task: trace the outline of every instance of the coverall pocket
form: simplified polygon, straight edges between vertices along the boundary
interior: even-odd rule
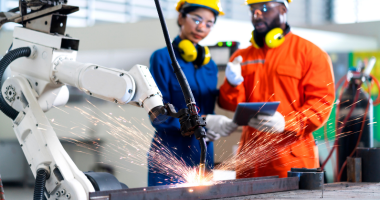
[[[297,79],[301,79],[302,77],[302,68],[298,66],[286,65],[279,65],[277,69],[277,73],[280,75],[282,75],[292,77]]]

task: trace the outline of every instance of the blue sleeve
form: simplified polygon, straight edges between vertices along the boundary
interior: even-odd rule
[[[163,96],[164,103],[171,103],[171,92],[170,85],[171,87],[170,78],[174,73],[171,67],[170,59],[167,51],[159,50],[152,54],[150,61],[150,71],[155,81]],[[174,134],[180,134],[180,124],[178,119],[170,117],[167,121],[161,124],[157,125],[153,125],[159,133]]]

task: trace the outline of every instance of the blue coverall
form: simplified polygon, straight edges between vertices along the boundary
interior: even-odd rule
[[[214,114],[214,110],[216,99],[219,93],[217,86],[218,70],[217,66],[212,59],[208,64],[196,69],[192,62],[185,62],[180,55],[178,51],[175,52],[176,57],[188,81],[197,104],[200,110],[200,115]],[[186,105],[181,88],[173,71],[169,54],[166,47],[153,52],[150,61],[150,71],[158,86],[163,96],[164,103],[170,103],[174,105],[177,111],[186,107]],[[193,134],[191,137],[183,137],[180,132],[180,124],[178,119],[174,118],[170,118],[165,122],[158,125],[153,125],[156,129],[155,137],[159,136],[162,140],[161,143],[185,161],[188,166],[198,166],[200,159],[200,147],[199,142]],[[148,153],[148,185],[153,186],[176,184],[181,180],[172,179],[168,176],[155,172],[159,171],[149,163],[152,158]],[[214,164],[214,150],[212,142],[207,142],[207,148],[208,152],[207,159],[207,169],[212,169]],[[177,44],[182,40],[178,35],[173,42]],[[153,144],[154,140],[151,146],[151,151],[154,150]]]

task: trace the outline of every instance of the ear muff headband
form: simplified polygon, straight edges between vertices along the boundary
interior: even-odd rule
[[[180,42],[177,47],[176,47],[173,42],[173,45],[179,52],[182,58],[187,62],[193,62],[193,64],[199,67],[205,65],[209,63],[211,59],[211,55],[208,47],[204,47],[198,44],[196,48],[191,41],[185,39]]]
[[[266,34],[265,39],[265,44],[270,48],[276,48],[280,46],[284,43],[285,39],[284,35],[284,31],[280,28],[274,28]],[[256,41],[255,42],[254,32],[252,32],[252,36],[251,41],[252,45],[256,48],[259,49],[263,46],[258,45]]]

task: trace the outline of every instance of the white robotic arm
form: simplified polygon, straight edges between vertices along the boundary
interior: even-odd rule
[[[17,113],[13,119],[14,130],[32,171],[38,181],[41,177],[45,180],[47,184],[40,185],[38,191],[40,195],[45,195],[50,199],[89,199],[89,192],[95,192],[93,181],[94,177],[89,178],[90,174],[85,174],[80,171],[65,151],[44,113],[54,106],[66,105],[69,95],[66,85],[74,86],[92,96],[119,104],[130,104],[144,108],[151,116],[151,120],[159,122],[167,119],[166,115],[156,115],[154,111],[163,107],[162,96],[147,67],[136,64],[131,70],[127,71],[102,67],[98,65],[75,62],[79,41],[59,34],[51,34],[16,26],[14,32],[13,49],[23,48],[30,51],[30,55],[16,59],[9,65],[13,76],[7,79],[2,86],[1,92],[7,105],[0,105],[0,107],[8,106]],[[107,189],[122,189],[122,185],[117,182],[115,186]],[[15,53],[12,50],[9,54]]]
[[[127,72],[122,70],[107,68],[92,64],[85,64],[73,61],[63,58],[59,58],[59,61],[55,62],[53,72],[54,82],[62,83],[77,87],[78,88],[88,94],[97,98],[121,104],[126,104],[128,103],[139,107],[143,107],[148,113],[155,107],[163,106],[162,96],[153,78],[148,69],[148,67],[140,65],[135,65],[132,69]]]
[[[128,71],[117,69],[112,69],[93,64],[80,63],[75,61],[77,52],[76,50],[68,50],[61,48],[63,41],[68,40],[76,42],[78,40],[59,35],[50,35],[20,27],[16,27],[14,31],[14,36],[13,49],[23,47],[30,47],[32,51],[30,58],[22,58],[15,61],[10,65],[13,75],[21,75],[27,78],[37,93],[37,98],[42,109],[46,112],[54,106],[66,105],[68,98],[68,92],[64,85],[70,85],[76,87],[91,96],[119,104],[131,104],[139,107],[143,107],[148,113],[157,107],[163,106],[162,95],[147,67],[140,65],[136,65]],[[18,111],[20,111],[24,108],[20,105],[27,103],[21,98],[13,101],[6,101]],[[38,39],[40,38],[49,38],[49,42]],[[56,49],[59,45],[60,49]],[[7,90],[3,87],[5,92]]]
[[[23,27],[14,28],[13,50],[6,54],[0,62],[0,79],[9,64],[13,76],[6,80],[1,88],[0,95],[0,110],[12,119],[15,133],[29,165],[36,179],[34,200],[42,200],[45,195],[49,199],[59,200],[64,199],[89,199],[89,193],[96,191],[122,189],[123,184],[119,183],[116,178],[109,174],[95,173],[84,173],[80,171],[65,151],[44,113],[56,106],[65,105],[70,97],[66,85],[72,85],[92,96],[119,104],[130,104],[144,108],[148,112],[153,123],[159,123],[165,121],[168,116],[179,118],[181,125],[181,135],[186,136],[194,135],[199,140],[201,148],[200,155],[200,176],[204,175],[207,151],[205,139],[206,135],[204,128],[206,124],[205,119],[198,115],[195,99],[186,78],[175,57],[160,5],[158,0],[155,1],[175,74],[183,92],[187,107],[182,109],[177,112],[172,104],[167,103],[164,107],[162,100],[162,96],[146,66],[137,65],[128,71],[107,68],[92,64],[87,64],[76,62],[76,57],[79,46],[79,40],[68,37],[65,33],[67,14],[79,11],[78,7],[66,5],[67,0],[25,0],[19,2],[19,8],[9,12],[0,14],[0,26],[7,22],[21,23]],[[14,14],[18,9],[21,14]],[[34,11],[28,13],[29,8]]]

